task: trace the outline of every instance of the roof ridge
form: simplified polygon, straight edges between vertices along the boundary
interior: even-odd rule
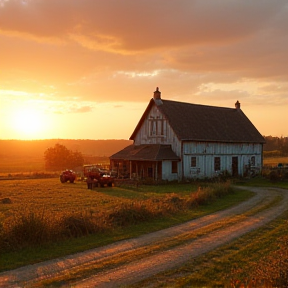
[[[164,102],[172,102],[177,104],[190,105],[205,107],[210,108],[228,109],[235,110],[235,108],[233,107],[226,107],[210,105],[205,104],[193,103],[177,101],[173,100],[161,99],[163,103]]]

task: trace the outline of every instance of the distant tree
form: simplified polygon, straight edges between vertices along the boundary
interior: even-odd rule
[[[68,149],[63,145],[57,143],[54,147],[51,147],[47,149],[44,153],[45,166],[46,170],[54,171],[56,170],[73,169],[78,166],[82,166],[84,162],[84,159],[82,153],[78,151],[74,152]]]

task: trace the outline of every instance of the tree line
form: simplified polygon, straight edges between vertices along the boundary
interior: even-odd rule
[[[264,151],[266,156],[288,156],[288,137],[282,137],[264,136],[264,138],[266,142],[264,145]]]

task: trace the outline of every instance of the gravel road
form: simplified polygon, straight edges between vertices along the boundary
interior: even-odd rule
[[[65,257],[39,263],[0,273],[0,287],[41,287],[42,281],[53,279],[62,275],[75,272],[86,271],[93,268],[95,272],[88,277],[68,284],[63,284],[62,287],[116,287],[133,284],[164,271],[181,266],[190,259],[208,252],[268,223],[279,216],[288,209],[288,190],[276,188],[253,188],[237,187],[243,189],[248,189],[255,192],[255,196],[248,200],[234,207],[193,220],[183,224],[148,234],[132,239],[121,241],[102,247],[97,248]],[[105,266],[111,260],[129,256],[132,261],[115,264],[113,268]],[[156,248],[150,248],[159,246],[163,247],[158,252]],[[143,253],[145,249],[154,253]],[[165,250],[162,245],[167,246]],[[102,268],[97,270],[97,266]]]

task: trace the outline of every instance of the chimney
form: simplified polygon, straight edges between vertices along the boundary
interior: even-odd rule
[[[154,100],[159,99],[161,99],[161,92],[160,92],[158,87],[156,87],[156,91],[154,93],[154,97],[153,95]]]
[[[154,91],[154,95],[153,98],[156,105],[159,106],[163,104],[162,100],[161,99],[161,92],[160,92],[158,87],[157,86],[155,93]]]
[[[240,103],[237,99],[237,103],[236,101],[235,106],[236,109],[240,109],[241,104]]]

